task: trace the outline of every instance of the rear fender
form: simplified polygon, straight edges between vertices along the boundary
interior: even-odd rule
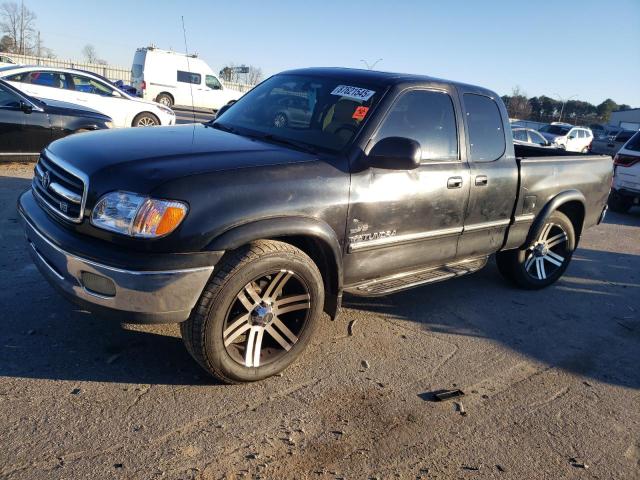
[[[542,209],[533,222],[524,245],[531,245],[539,236],[545,224],[554,211],[559,210],[561,206],[569,202],[577,201],[581,203],[584,209],[586,202],[583,194],[577,190],[569,190],[561,193],[552,198]],[[581,232],[576,231],[576,240],[580,237]]]

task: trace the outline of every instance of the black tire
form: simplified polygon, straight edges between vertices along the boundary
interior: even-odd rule
[[[142,112],[135,117],[132,123],[132,127],[145,127],[156,126],[160,125],[159,119],[153,114],[149,112]]]
[[[158,94],[155,101],[169,108],[171,108],[174,104],[174,100],[172,96],[166,93],[161,93],[159,94]]]
[[[613,189],[610,193],[608,200],[608,205],[610,209],[614,212],[619,213],[626,213],[629,211],[633,204],[631,200],[622,196]]]
[[[261,240],[252,243],[227,254],[216,268],[216,274],[210,279],[189,319],[181,324],[181,334],[187,350],[204,369],[225,383],[241,383],[261,380],[281,372],[298,358],[310,340],[322,314],[324,299],[324,290],[322,277],[316,265],[304,252],[289,244],[277,241]],[[260,313],[266,304],[273,309],[270,318]],[[255,355],[254,346],[259,348],[259,355]],[[257,357],[257,367],[252,364]]]
[[[573,225],[567,216],[560,212],[556,211],[549,218],[543,227],[539,238],[529,245],[521,249],[498,252],[496,258],[498,269],[503,276],[520,288],[532,290],[544,288],[554,283],[563,275],[569,264],[576,246],[576,238]]]

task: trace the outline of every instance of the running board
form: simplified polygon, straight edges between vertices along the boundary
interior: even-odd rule
[[[415,287],[426,284],[442,281],[475,272],[484,267],[488,261],[488,257],[483,257],[479,258],[469,259],[459,262],[453,263],[438,267],[405,272],[352,285],[345,288],[346,292],[356,295],[367,296],[375,296],[384,295]]]

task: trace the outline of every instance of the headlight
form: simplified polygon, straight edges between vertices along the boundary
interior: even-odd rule
[[[109,129],[112,129],[114,127],[113,122],[109,121],[105,122],[105,127]]]
[[[186,216],[188,209],[186,204],[179,201],[154,199],[128,192],[117,191],[106,194],[96,203],[91,216],[91,223],[96,227],[134,237],[155,238],[166,236],[177,228]]]
[[[162,112],[170,115],[175,116],[175,115],[174,111],[169,108],[162,105],[158,105],[158,107]]]

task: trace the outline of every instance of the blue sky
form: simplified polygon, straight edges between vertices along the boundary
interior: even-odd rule
[[[513,1],[485,0],[451,1],[405,0],[388,1],[368,0],[275,1],[241,0],[233,2],[144,0],[110,2],[25,0],[25,4],[38,15],[37,25],[45,42],[61,58],[81,58],[81,48],[91,42],[101,57],[111,63],[129,67],[136,48],[153,43],[162,48],[185,51],[180,16],[184,15],[190,51],[196,52],[216,70],[228,62],[251,64],[261,67],[266,76],[288,68],[311,66],[363,67],[362,59],[372,62],[382,57],[377,69],[430,75],[484,86],[507,95],[517,84],[530,96],[544,94],[579,98],[596,104],[609,97],[618,102],[640,107],[640,0],[565,0]]]

